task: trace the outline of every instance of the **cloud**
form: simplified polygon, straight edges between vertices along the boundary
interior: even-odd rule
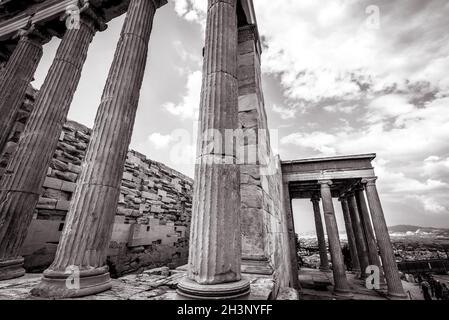
[[[408,103],[406,96],[395,94],[390,94],[374,98],[368,106],[368,110],[367,121],[373,123],[387,119],[391,119],[414,111],[416,107],[412,104]]]
[[[149,141],[153,144],[156,149],[161,149],[168,148],[170,143],[173,141],[173,137],[170,135],[166,135],[156,132],[157,133],[152,133],[148,138]]]
[[[201,71],[195,71],[188,76],[186,87],[186,92],[184,96],[180,102],[176,104],[172,102],[165,103],[162,107],[170,113],[182,119],[192,119],[196,120],[198,118],[198,114],[200,101],[200,96],[202,81],[202,75]]]
[[[274,112],[280,115],[281,119],[285,119],[283,120],[295,118],[295,116],[298,110],[290,107],[279,106],[275,104],[273,104],[272,109]]]

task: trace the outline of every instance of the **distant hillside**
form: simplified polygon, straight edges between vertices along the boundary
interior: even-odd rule
[[[442,228],[426,227],[417,226],[409,225],[395,225],[397,226],[392,226],[388,227],[389,232],[398,232],[402,233],[411,232],[416,232],[419,230],[422,232],[426,232],[445,231],[449,231],[449,229]]]
[[[390,235],[394,237],[404,237],[437,238],[449,238],[449,229],[445,228],[425,227],[409,225],[398,225],[394,226],[388,227]]]

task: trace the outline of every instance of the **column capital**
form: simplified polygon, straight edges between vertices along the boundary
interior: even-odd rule
[[[166,0],[152,0],[154,4],[154,5],[156,8],[157,9],[167,4],[169,2]]]
[[[341,194],[338,198],[338,201],[343,202],[343,201],[347,201],[348,200],[347,197],[348,197],[347,193],[343,193],[345,194]]]
[[[17,38],[21,40],[28,40],[32,42],[36,45],[42,46],[43,45],[47,43],[51,40],[52,36],[47,33],[44,29],[38,27],[33,23],[30,20],[26,27],[23,28],[18,31],[17,32],[13,37],[13,38]]]
[[[371,178],[366,178],[362,179],[361,183],[363,184],[361,185],[374,186],[375,186],[377,178],[378,177],[369,177]]]
[[[326,185],[330,187],[333,183],[332,180],[318,180],[318,184],[322,185],[320,186]]]
[[[95,8],[90,5],[90,0],[79,0],[78,5],[69,5],[61,16],[59,21],[65,21],[66,26],[68,30],[73,29],[79,29],[79,23],[87,23],[96,30],[92,31],[103,31],[107,29],[107,25],[105,20],[103,16],[97,12]]]

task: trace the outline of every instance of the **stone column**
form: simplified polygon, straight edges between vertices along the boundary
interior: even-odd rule
[[[371,265],[376,265],[380,267],[380,263],[377,246],[372,227],[369,213],[364,194],[364,189],[361,187],[359,187],[354,190],[354,194],[356,199],[357,206],[359,213],[363,230],[364,230],[365,238],[367,246],[369,263]]]
[[[239,127],[238,120],[237,42],[237,0],[208,0],[208,6],[202,92],[200,110],[198,143],[194,190],[194,204],[191,225],[188,275],[178,285],[178,292],[181,296],[200,299],[209,298],[221,299],[242,297],[249,293],[249,282],[241,278],[241,250],[240,191],[240,169],[237,162],[235,142],[225,141],[226,132],[233,132]],[[222,139],[211,140],[214,136]]]
[[[356,241],[351,219],[348,205],[348,201],[346,197],[343,196],[339,198],[340,203],[341,202],[346,231],[351,258],[353,265],[353,271],[357,273],[361,273],[359,260],[357,250]]]
[[[16,150],[8,165],[0,183],[0,278],[11,278],[18,274],[15,270],[21,269],[23,260],[18,253],[26,234],[33,215],[33,211],[38,200],[48,168],[57,146],[58,140],[81,75],[81,70],[86,58],[89,46],[97,29],[104,27],[90,9],[81,14],[80,28],[67,30],[61,41],[54,60],[39,92],[32,113],[22,134]]]
[[[290,286],[296,289],[300,288],[299,282],[298,269],[297,249],[296,240],[296,234],[294,224],[292,205],[292,201],[289,190],[289,186],[287,182],[283,182],[283,191],[282,195],[283,207],[285,213],[288,235],[288,239],[290,262]]]
[[[63,233],[59,244],[54,262],[44,273],[41,283],[33,290],[33,294],[46,297],[75,297],[93,294],[110,289],[111,285],[106,259],[119,197],[122,174],[131,137],[147,60],[148,47],[155,11],[167,1],[145,0],[131,0],[112,64],[109,73],[97,113],[90,143],[82,166],[82,170],[67,218]],[[72,265],[80,269],[80,287],[73,289],[66,288],[65,283],[68,276],[65,271]]]
[[[362,185],[364,183],[374,229],[376,234],[377,241],[380,251],[384,273],[388,288],[388,296],[395,298],[405,298],[406,296],[403,289],[396,262],[394,256],[392,245],[380,200],[377,190],[375,182],[377,178],[362,179]]]
[[[329,247],[331,255],[334,284],[334,294],[349,297],[353,296],[350,289],[346,276],[343,257],[335,215],[330,186],[333,182],[329,180],[321,180],[317,182],[321,185],[321,195],[324,214],[328,238]]]
[[[364,235],[363,228],[361,222],[355,197],[353,193],[348,193],[347,195],[349,212],[355,237],[355,241],[358,255],[361,272],[361,278],[365,278],[365,271],[367,266],[369,265],[368,252]]]
[[[320,207],[319,203],[320,199],[318,195],[314,195],[311,200],[312,204],[313,204],[314,218],[316,230],[318,244],[319,248],[320,260],[320,269],[324,271],[329,271],[329,263],[327,253],[324,230],[320,211]]]
[[[39,31],[32,25],[26,30],[22,30],[18,33],[20,38],[17,45],[0,76],[0,155],[5,146],[15,122],[17,113],[25,97],[26,91],[32,80],[37,67],[41,59],[43,52],[42,45],[47,42],[50,38]]]

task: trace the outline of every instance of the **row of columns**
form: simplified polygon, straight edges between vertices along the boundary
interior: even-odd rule
[[[404,292],[395,260],[390,238],[375,183],[376,178],[368,178],[362,180],[360,185],[353,191],[347,192],[338,198],[341,203],[350,252],[354,271],[360,274],[362,279],[366,276],[365,271],[368,266],[374,265],[380,268],[380,281],[381,285],[386,283],[389,297],[400,298],[406,297]],[[331,258],[335,294],[346,296],[351,295],[345,271],[343,258],[330,188],[332,181],[323,179],[319,184]],[[320,269],[328,271],[329,267],[324,231],[322,225],[318,194],[314,195],[311,199],[313,206],[320,256]],[[365,193],[368,200],[368,206],[365,197]]]
[[[42,280],[31,292],[35,296],[64,298],[88,295],[109,289],[111,285],[105,260],[118,200],[120,184],[137,108],[147,57],[149,41],[156,9],[165,4],[167,0],[131,0],[97,114],[91,139],[54,261],[44,273]],[[86,5],[81,13],[80,27],[65,32],[53,63],[38,95],[35,106],[13,156],[1,181],[0,198],[0,280],[23,275],[23,259],[18,254],[24,239],[64,122],[80,77],[89,46],[96,32],[105,29],[105,23]],[[223,154],[227,148],[210,149],[207,141],[200,140],[198,147],[198,158],[195,176],[194,204],[191,231],[188,277],[180,284],[178,292],[184,297],[217,298],[235,298],[247,295],[250,287],[249,281],[241,278],[240,173],[236,158],[236,150]],[[219,130],[224,137],[225,130],[238,128],[237,35],[237,0],[209,0],[208,8],[200,119],[201,133],[212,129]],[[1,105],[8,113],[6,131],[24,95],[23,90],[28,86],[42,53],[42,43],[29,42],[30,32],[22,37],[16,50],[6,68],[0,84],[6,88],[4,95],[14,102]],[[67,280],[74,276],[79,277],[79,287],[68,287]],[[23,87],[20,92],[11,88],[19,85]],[[17,65],[25,66],[26,70],[17,69]],[[2,131],[2,139],[6,139]]]
[[[31,291],[35,295],[49,297],[73,297],[100,292],[110,288],[109,274],[105,261],[117,205],[122,174],[134,123],[146,62],[153,19],[157,9],[168,2],[164,0],[131,0],[94,124],[92,138],[83,164],[81,173],[53,264],[45,271],[41,283]],[[105,30],[106,26],[101,17],[90,6],[84,6],[81,12],[79,27],[66,30],[45,80],[38,94],[35,105],[17,147],[0,182],[0,280],[17,277],[23,274],[23,259],[18,254],[27,232],[47,171],[56,148],[57,142],[80,78],[83,65],[86,59],[89,46],[96,32]],[[16,49],[6,66],[0,81],[0,111],[9,116],[1,117],[1,142],[6,141],[13,120],[42,54],[42,38],[35,35],[37,31],[23,33]],[[80,288],[67,287],[66,281],[74,271],[80,278]]]

